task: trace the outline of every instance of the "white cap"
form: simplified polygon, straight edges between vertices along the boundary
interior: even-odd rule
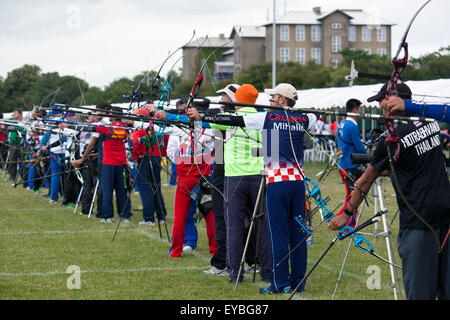
[[[224,88],[220,90],[217,91],[217,93],[224,93],[228,95],[233,102],[235,102],[237,101],[235,97],[235,93],[240,86],[241,85],[235,84],[229,84]]]
[[[285,83],[279,83],[275,88],[271,89],[266,89],[265,92],[269,95],[275,95],[277,94],[283,96],[292,100],[297,101],[298,97],[297,95],[297,91],[293,85]]]

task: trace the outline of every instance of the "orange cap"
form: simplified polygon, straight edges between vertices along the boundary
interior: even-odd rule
[[[148,110],[145,107],[141,107],[134,111],[134,113],[138,115],[143,115],[148,116],[149,114]]]
[[[236,100],[239,102],[244,103],[251,104],[255,104],[259,94],[258,90],[252,85],[250,84],[244,84],[238,88],[235,93]]]

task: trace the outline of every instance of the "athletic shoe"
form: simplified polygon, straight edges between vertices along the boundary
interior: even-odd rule
[[[230,272],[227,268],[221,269],[214,267],[211,268],[211,269],[203,271],[206,274],[217,275],[222,276],[226,276],[230,274]]]
[[[37,190],[32,191],[34,192],[34,194],[38,195],[41,193],[39,192],[41,191]]]
[[[68,203],[67,204],[63,204],[61,205],[65,208],[73,208],[73,204],[72,203]]]
[[[112,219],[110,218],[106,219],[102,218],[100,221],[100,223],[112,223]]]
[[[245,272],[253,272],[256,266],[255,264],[251,264],[253,265],[248,265],[244,268]]]
[[[129,224],[127,223],[131,223],[131,220],[129,218],[125,218],[124,217],[123,222]]]
[[[57,200],[50,199],[49,202],[50,203],[57,203]]]
[[[142,221],[137,224],[139,225],[155,225],[155,222],[149,221]]]
[[[190,252],[194,250],[194,248],[190,247],[192,246],[187,245],[183,247],[183,252]]]
[[[291,291],[291,287],[289,286],[285,287],[281,292],[275,292],[270,289],[270,286],[266,288],[263,288],[259,289],[259,294],[282,294],[289,293]]]

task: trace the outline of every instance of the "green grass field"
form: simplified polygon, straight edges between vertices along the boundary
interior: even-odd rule
[[[252,283],[252,274],[247,273],[243,282],[234,291],[234,285],[227,282],[228,278],[203,274],[203,270],[211,268],[204,221],[198,223],[199,241],[196,251],[186,253],[179,259],[168,258],[169,245],[164,227],[161,236],[157,226],[137,226],[142,219],[142,213],[134,211],[131,224],[121,223],[115,241],[111,241],[118,222],[117,214],[113,224],[102,224],[96,219],[73,213],[73,209],[64,208],[58,204],[51,204],[42,196],[47,189],[42,189],[41,195],[36,195],[20,186],[14,188],[7,182],[0,182],[0,299],[99,299],[204,300],[288,299],[288,295],[258,295],[258,289],[267,285],[257,275],[256,282]],[[388,265],[352,246],[335,299],[374,300],[390,300],[394,298]],[[345,240],[336,244],[312,274],[303,294],[297,294],[293,299],[320,300],[331,300],[339,273],[349,242]],[[336,234],[323,224],[314,232],[315,243],[308,248],[308,267],[311,267]],[[345,191],[337,172],[333,171],[321,186],[322,194],[331,197],[329,208],[334,209],[344,197]],[[388,211],[386,220],[390,223],[397,209],[390,181],[384,181],[383,193]],[[163,187],[168,214],[168,229],[170,234],[173,218],[174,187]],[[368,236],[378,254],[387,258],[385,238]],[[69,266],[78,266],[81,272],[79,289],[69,289],[73,276],[73,271],[68,272]],[[309,176],[316,179],[315,174],[324,168],[325,163],[307,164],[304,168]],[[392,238],[397,264],[401,263],[397,255],[396,242],[398,227],[398,216],[392,225]],[[379,270],[381,287],[372,289],[373,270]],[[372,195],[369,208],[364,209],[361,221],[368,219],[374,212]],[[138,196],[132,195],[132,208],[137,208],[140,204]],[[314,226],[321,221],[317,214],[314,218]],[[364,231],[372,233],[375,226],[370,226]],[[166,174],[162,173],[163,180],[167,180]]]

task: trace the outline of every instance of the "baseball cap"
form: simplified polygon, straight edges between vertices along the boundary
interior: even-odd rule
[[[147,109],[143,106],[141,107],[137,108],[139,109],[134,110],[134,114],[138,115],[142,115],[149,116],[149,113]]]
[[[404,99],[411,99],[412,93],[411,89],[404,83],[402,82],[397,84],[398,96]],[[376,101],[380,102],[385,99],[388,93],[387,89],[388,83],[387,83],[382,86],[382,87],[379,92],[375,95],[367,99],[367,102],[371,102]]]
[[[235,97],[238,102],[250,104],[255,104],[259,94],[258,90],[252,85],[250,84],[244,84],[241,86],[236,90]]]
[[[185,98],[180,98],[176,103],[176,105],[177,107],[182,104],[187,104],[188,102],[189,101]]]
[[[277,94],[285,97],[292,100],[297,101],[298,98],[297,91],[293,85],[285,83],[279,83],[275,88],[271,89],[266,89],[265,92],[269,95],[275,95]]]
[[[235,84],[229,84],[224,88],[216,92],[217,94],[221,93],[225,93],[226,94],[230,97],[232,101],[236,102],[236,99],[235,94],[237,90],[240,86],[241,85]]]

